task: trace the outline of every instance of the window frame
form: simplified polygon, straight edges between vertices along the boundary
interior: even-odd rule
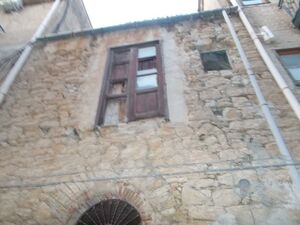
[[[300,54],[300,47],[296,47],[294,48],[280,49],[276,49],[275,51],[277,55],[277,57],[282,66],[292,80],[295,86],[300,86],[300,81],[295,79],[293,75],[290,73],[289,69],[286,65],[281,56],[292,55],[294,55],[291,53]],[[299,67],[300,69],[300,66]]]
[[[96,126],[105,126],[104,122],[105,120],[105,112],[107,104],[109,97],[107,96],[111,82],[110,80],[112,75],[112,66],[114,62],[113,58],[114,52],[129,49],[129,71],[127,81],[127,93],[115,97],[117,98],[126,96],[127,105],[126,110],[127,108],[127,122],[159,116],[160,117],[166,117],[168,112],[167,107],[166,89],[165,80],[165,76],[163,66],[161,46],[161,40],[155,40],[153,41],[145,42],[127,45],[112,47],[107,50],[107,54],[104,75],[102,79],[101,95],[100,93],[98,108],[96,116]],[[137,74],[138,70],[138,48],[149,47],[154,45],[156,48],[156,54],[155,58],[157,65],[156,64],[157,74],[157,87],[153,88],[148,88],[144,90],[138,90],[136,85],[138,76]],[[136,99],[136,95],[146,93],[154,92],[157,91],[157,98],[158,110],[154,112],[147,112],[143,114],[137,115],[135,111],[137,107]]]

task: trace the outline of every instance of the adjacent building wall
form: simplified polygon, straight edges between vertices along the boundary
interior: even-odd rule
[[[22,10],[17,12],[7,13],[0,9],[0,24],[6,32],[0,32],[0,55],[1,65],[0,78],[0,82],[11,67],[9,65],[5,66],[2,64],[2,60],[10,56],[13,57],[17,51],[24,47],[31,38],[43,19],[47,14],[51,7],[52,3],[45,3],[41,4],[33,5],[25,7]]]
[[[278,9],[278,1],[273,0],[269,2],[271,3],[246,6],[243,6],[243,10],[257,34],[261,33],[260,28],[263,26],[267,26],[275,36],[274,40],[272,42],[268,43],[261,39],[262,43],[272,59],[275,65],[292,90],[300,102],[300,87],[294,84],[286,69],[282,65],[276,52],[277,49],[295,48],[300,46],[300,30],[295,28],[291,22],[292,18],[285,9]],[[274,83],[274,79],[263,62],[261,57],[257,55],[257,51],[253,42],[249,37],[247,32],[239,32],[239,37],[242,42],[243,46],[246,50],[247,55],[256,70],[255,71],[259,80],[259,83],[275,117],[275,119],[279,125],[284,131],[284,137],[288,140],[293,157],[299,158],[299,154],[295,147],[298,141],[292,140],[294,136],[294,130],[286,120],[278,110],[280,108],[286,108],[281,103],[285,99],[277,98],[282,95],[277,95],[280,91],[278,86],[274,85],[271,89],[269,83]],[[225,2],[220,0],[217,1],[224,7],[230,6],[230,1]]]
[[[261,33],[260,28],[266,25],[275,36],[274,40],[270,43],[266,42],[262,39],[261,41],[278,69],[300,102],[300,88],[294,84],[286,69],[282,65],[276,52],[276,50],[280,49],[295,48],[300,46],[300,30],[294,27],[292,23],[292,18],[285,6],[281,10],[278,6],[278,0],[272,0],[268,2],[270,3],[252,5],[246,6],[242,6],[244,12],[249,20],[251,24],[257,32],[257,34]],[[211,9],[211,5],[213,10],[219,7],[227,7],[231,5],[230,0],[217,0],[215,1],[205,1],[204,5],[206,4],[208,8],[206,9]],[[297,2],[295,1],[292,6],[297,5]]]
[[[70,0],[66,1],[62,1],[60,6],[54,15],[53,18],[49,24],[45,34],[58,33],[70,32],[74,32],[87,29],[91,29],[92,27],[83,2],[81,1],[83,0]]]
[[[20,52],[30,40],[36,30],[48,13],[53,2],[39,1],[33,1],[29,0],[24,2],[24,8],[19,11],[7,13],[0,9],[0,24],[6,32],[0,32],[0,83],[4,78],[20,55]],[[82,30],[91,28],[91,26],[87,13],[83,4],[82,0],[70,0],[66,1],[62,1],[56,12],[52,18],[44,34],[65,32]]]
[[[23,45],[28,42],[37,28],[40,24],[43,19],[47,14],[51,7],[52,3],[43,3],[45,4],[40,4],[24,7],[21,11],[9,13],[5,13],[4,11],[0,10],[1,25],[4,29],[6,33],[0,33],[0,50],[7,48],[7,49],[16,45]]]
[[[244,7],[244,11],[248,17],[250,21],[253,26],[259,34],[259,28],[263,26],[267,26],[275,36],[274,40],[269,44],[263,41],[265,47],[271,57],[275,63],[276,67],[278,68],[282,75],[289,85],[300,102],[300,86],[295,86],[291,78],[280,62],[276,50],[281,49],[293,48],[300,47],[300,30],[295,28],[292,22],[292,17],[283,9],[279,9],[277,5],[269,3],[271,4],[265,4],[248,7]]]
[[[102,199],[113,196],[127,200],[142,214],[143,224],[160,225],[217,225],[221,224],[258,225],[300,224],[300,206],[285,166],[277,165],[288,163],[282,160],[262,114],[240,58],[225,23],[222,19],[210,18],[206,20],[195,20],[131,29],[54,41],[42,41],[36,45],[30,58],[8,95],[5,103],[0,110],[0,224],[10,225],[61,224],[74,225],[83,212]],[[139,43],[161,39],[170,121],[160,118],[147,119],[106,127],[95,127],[96,113],[109,48],[123,45]],[[237,17],[232,15],[235,27],[246,42],[257,72],[262,72],[260,77],[270,92],[275,94],[277,101],[273,108],[286,123],[284,130],[289,138],[287,143],[299,153],[299,123],[250,42],[246,31]],[[204,72],[199,53],[226,49],[233,70]]]

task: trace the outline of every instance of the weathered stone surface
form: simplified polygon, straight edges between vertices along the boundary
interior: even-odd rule
[[[237,193],[232,189],[223,189],[219,190],[216,190],[214,191],[212,197],[213,195],[213,200],[216,205],[225,206],[230,206],[237,205],[240,203],[241,199]]]
[[[240,225],[252,225],[256,224],[256,222],[254,216],[253,211],[250,210],[248,205],[240,205],[238,206],[226,207],[226,211],[230,214],[234,215],[235,217],[236,223]]]
[[[233,129],[239,130],[256,129],[262,129],[260,128],[264,127],[264,122],[266,122],[262,119],[255,119],[251,120],[235,121],[230,123],[230,128]]]
[[[227,213],[225,214],[224,214],[220,216],[219,217],[215,223],[212,224],[214,225],[237,225],[236,219],[234,215]]]
[[[233,184],[233,177],[232,177],[233,175],[229,173],[228,174],[224,174],[220,175],[217,177],[219,184],[224,185],[232,186]]]
[[[211,195],[211,191],[206,189],[201,189],[201,187],[196,187],[198,186],[193,184],[195,183],[186,182],[188,183],[184,184],[182,192],[182,201],[184,205],[211,205],[212,203]]]
[[[242,115],[240,111],[240,110],[233,108],[225,108],[223,111],[223,115],[225,120],[231,121],[236,120],[240,120]]]
[[[206,220],[215,221],[221,214],[225,213],[225,211],[222,207],[208,206],[204,206],[194,205],[196,206],[191,206],[188,208],[189,214],[190,217],[194,219],[201,220]]]
[[[50,210],[49,206],[42,202],[41,204],[36,207],[36,209],[33,214],[33,218],[35,218],[35,220],[39,223],[47,223],[48,225],[47,221],[50,222],[52,216],[51,213],[51,208]]]

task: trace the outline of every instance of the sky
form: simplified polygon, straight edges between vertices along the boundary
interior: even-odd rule
[[[196,13],[198,8],[198,0],[134,0],[83,0],[85,4],[86,9],[90,17],[91,22],[94,28],[104,27],[132,22],[158,18],[177,15],[187,14],[192,13]]]

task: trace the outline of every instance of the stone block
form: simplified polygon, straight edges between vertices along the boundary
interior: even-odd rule
[[[235,108],[225,108],[223,111],[223,115],[224,119],[228,121],[239,120],[241,119],[242,115],[241,111]]]
[[[230,124],[230,128],[236,130],[248,130],[253,129],[258,130],[264,128],[265,124],[265,120],[261,119],[247,119],[249,120],[235,121],[231,122]]]
[[[182,201],[184,205],[210,205],[212,204],[211,191],[208,189],[201,189],[200,187],[194,186],[194,182],[188,182],[183,185],[182,196]]]
[[[48,205],[42,202],[41,204],[40,202],[40,206],[39,204],[36,209],[33,213],[33,216],[38,223],[44,223],[48,224],[49,220],[51,220],[51,215],[52,217],[51,211]]]
[[[214,225],[238,225],[237,221],[236,220],[235,216],[229,213],[225,213],[227,214],[223,214],[218,217],[217,221],[212,224]]]
[[[232,189],[218,189],[214,191],[212,195],[214,203],[219,206],[234,206],[239,204],[241,200],[241,199],[237,193]]]
[[[236,223],[239,225],[252,225],[256,224],[256,222],[252,210],[251,212],[251,208],[249,206],[245,205],[246,206],[240,206],[226,207],[226,211],[230,214],[234,215],[236,220]]]
[[[210,206],[203,206],[196,205],[188,207],[189,217],[198,220],[208,220],[215,221],[218,217],[221,214],[225,213],[225,211],[222,207]]]

